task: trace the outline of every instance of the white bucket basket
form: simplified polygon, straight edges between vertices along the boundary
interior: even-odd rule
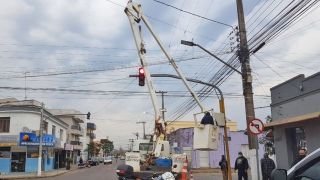
[[[195,120],[195,124],[193,142],[193,149],[200,150],[216,150],[218,149],[219,133],[219,128],[217,125],[217,123],[215,119],[214,121],[214,125],[210,124],[203,125],[198,123],[196,117],[196,113],[194,116]]]

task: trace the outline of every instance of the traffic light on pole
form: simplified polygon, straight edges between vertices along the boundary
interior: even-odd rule
[[[144,86],[145,84],[145,72],[143,68],[141,68],[143,67],[139,68],[139,76],[138,74],[139,80],[139,86]]]
[[[87,114],[87,120],[90,120],[91,113],[89,111]]]

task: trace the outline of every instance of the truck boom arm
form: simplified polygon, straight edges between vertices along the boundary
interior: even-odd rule
[[[145,55],[146,51],[144,47],[144,43],[142,39],[141,32],[141,26],[137,24],[139,24],[142,20],[163,52],[167,58],[169,62],[175,70],[178,75],[181,79],[191,95],[194,98],[201,110],[201,112],[206,112],[200,101],[196,93],[192,90],[185,77],[178,67],[173,59],[166,50],[159,39],[154,32],[151,25],[142,11],[141,5],[134,3],[130,0],[125,8],[125,12],[129,19],[134,38],[142,66],[145,70],[148,88],[152,101],[155,113],[156,126],[156,130],[158,129],[157,137],[159,137],[163,132],[165,136],[165,128],[163,120],[161,120],[161,113],[160,107],[157,100],[155,90],[152,83],[150,75],[146,67]]]

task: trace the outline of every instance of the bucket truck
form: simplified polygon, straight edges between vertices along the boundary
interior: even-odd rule
[[[143,163],[141,160],[141,156],[139,152],[128,152],[126,155],[126,165],[117,168],[117,173],[120,178],[132,173],[134,177],[138,177],[147,176],[144,174],[151,174],[158,173],[164,170],[174,172],[179,174],[182,170],[183,165],[186,159],[186,154],[172,154],[169,142],[166,139],[166,124],[161,116],[161,110],[156,96],[156,92],[153,85],[146,61],[145,55],[147,51],[142,36],[141,27],[140,23],[143,22],[155,40],[173,68],[176,72],[191,95],[197,103],[202,112],[194,114],[195,122],[195,137],[202,138],[195,140],[203,143],[197,143],[197,149],[214,149],[216,146],[212,144],[217,144],[217,131],[218,129],[216,125],[200,125],[196,119],[196,115],[202,114],[214,110],[205,110],[200,101],[196,93],[191,88],[181,70],[180,70],[175,62],[163,45],[153,30],[151,25],[146,17],[143,13],[141,5],[133,2],[129,1],[124,11],[129,20],[134,39],[141,65],[144,71],[144,76],[151,99],[155,116],[155,124],[154,135],[152,140],[153,146],[152,151]],[[169,169],[159,168],[156,166],[152,166],[155,158],[162,158],[172,160],[172,165]],[[144,170],[151,170],[149,173]],[[144,84],[139,81],[139,85]]]

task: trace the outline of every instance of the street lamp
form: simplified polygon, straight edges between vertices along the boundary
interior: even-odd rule
[[[187,81],[191,81],[192,82],[201,84],[213,87],[215,89],[218,91],[220,96],[219,101],[219,108],[221,113],[223,113],[224,119],[224,124],[225,122],[224,129],[224,136],[225,148],[227,159],[228,180],[232,180],[231,172],[230,159],[229,142],[228,143],[229,139],[227,133],[227,129],[226,124],[227,124],[225,112],[224,97],[222,92],[220,88],[217,86],[213,84],[207,83],[200,80],[188,78],[186,78]],[[178,79],[182,79],[179,76],[170,74],[152,74],[149,76],[154,77],[166,77]],[[193,42],[183,41],[188,44],[193,44]],[[129,75],[129,77],[137,77],[137,75]],[[146,114],[147,114],[147,112],[143,112]]]
[[[196,46],[203,50],[218,60],[224,64],[232,69],[236,72],[240,74],[241,75],[243,74],[238,70],[229,64],[225,62],[220,58],[206,49],[200,45],[198,44],[193,43],[195,42],[189,41],[181,40],[181,44],[188,46]]]

